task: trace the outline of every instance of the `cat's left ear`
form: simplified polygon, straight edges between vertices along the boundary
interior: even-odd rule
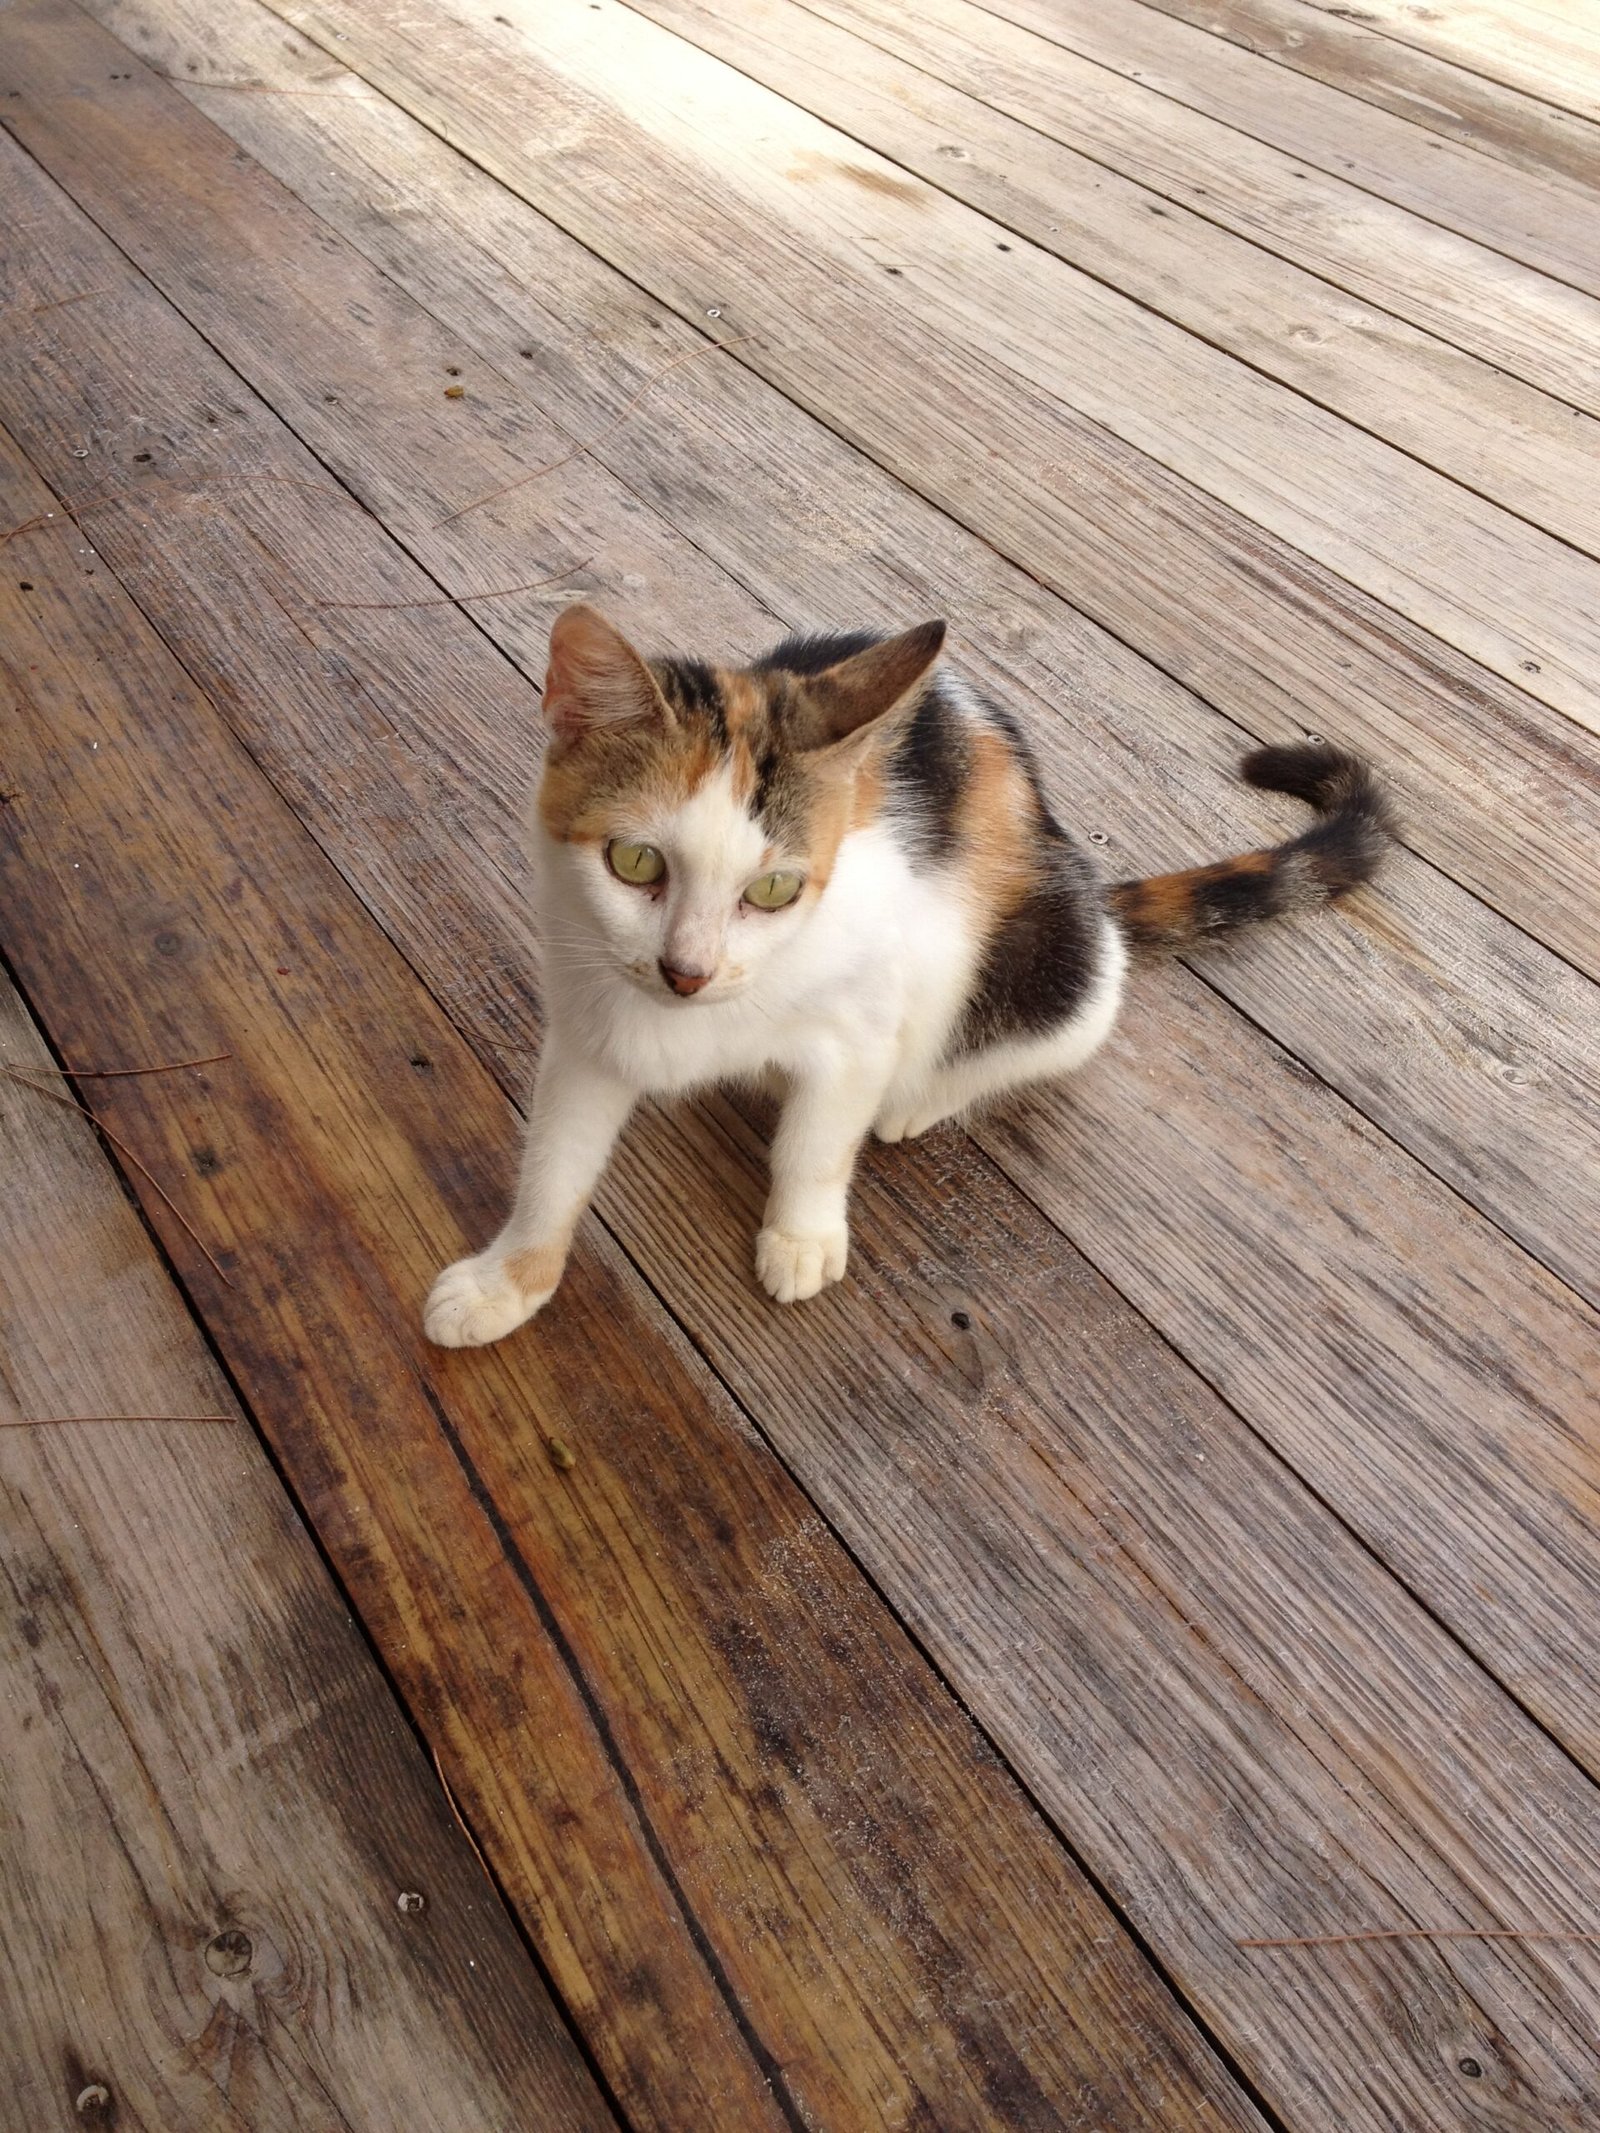
[[[645,663],[624,637],[594,608],[582,603],[563,609],[552,627],[543,705],[558,741],[572,743],[591,733],[649,722],[671,727],[674,719]]]
[[[873,646],[824,670],[808,683],[807,693],[821,729],[811,745],[827,749],[857,738],[864,743],[871,728],[918,696],[940,655],[946,636],[946,622],[936,619]]]

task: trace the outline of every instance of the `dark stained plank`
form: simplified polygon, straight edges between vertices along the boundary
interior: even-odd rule
[[[1577,822],[1594,810],[1600,778],[1581,738],[1534,703],[1170,475],[982,359],[904,321],[785,239],[781,248],[688,160],[664,154],[603,104],[543,71],[526,49],[487,55],[449,18],[429,15],[427,36],[387,17],[379,38],[364,10],[324,29],[326,49],[365,71],[511,186],[696,324],[710,307],[725,313],[716,330],[750,335],[732,352],[1165,668],[1254,730],[1312,727],[1376,754],[1417,794],[1413,831],[1431,854],[1448,837],[1452,868],[1583,967],[1600,967],[1600,929],[1569,898],[1600,896],[1599,836]],[[606,202],[558,159],[530,157],[523,148],[530,109],[556,128],[577,126],[606,170]],[[649,235],[653,201],[675,200],[673,243]],[[781,256],[785,298],[766,320],[764,288]],[[1563,899],[1548,895],[1552,873],[1570,886]]]
[[[1370,1532],[1470,1640],[1584,1754],[1600,1760],[1593,1661],[1584,1624],[1595,1600],[1588,1495],[1566,1456],[1561,1415],[1581,1403],[1595,1320],[1393,1154],[1279,1062],[1263,1075],[1238,1031],[1197,986],[1167,998],[1181,1046],[1150,1024],[1145,1075],[1128,1085],[1099,1075],[1060,1102],[1067,1120],[1093,1101],[1096,1195],[1052,1185],[1052,1210],[1092,1252],[1131,1265],[1144,1309],[1212,1368],[1238,1373],[1237,1338],[1255,1361],[1239,1382],[1260,1425],[1313,1465],[1320,1488]],[[392,615],[340,617],[332,696],[283,652],[280,603],[310,615],[318,586],[258,574],[252,535],[185,555],[169,540],[129,539],[127,564],[228,700],[249,744],[469,1029],[482,1027],[485,998],[529,981],[498,960],[526,936],[525,919],[503,917],[516,898],[516,802],[527,773],[505,746],[517,723],[495,661],[471,658],[475,633],[436,614],[424,618],[430,643],[448,643],[463,705],[441,740],[432,700],[407,693],[412,623]],[[1338,1010],[1327,964],[1343,934],[1328,920],[1224,965],[1233,986],[1255,965],[1264,1002],[1289,995],[1308,1038]],[[408,825],[404,866],[373,846],[370,821],[403,822],[412,801],[391,783],[390,750],[368,764],[353,810],[314,768],[321,759],[347,760],[368,715],[347,731],[352,674],[385,730],[404,737],[411,778],[427,765],[428,802]],[[1371,1050],[1378,1013],[1397,1013],[1425,951],[1375,903],[1359,954],[1335,966],[1340,980],[1368,961],[1375,989],[1350,1023],[1350,1044]],[[1412,1220],[1425,1216],[1437,1238],[1434,1311],[1476,1325],[1482,1292],[1501,1299],[1481,1347],[1443,1345],[1418,1318]],[[1325,1151],[1302,1223],[1298,1284],[1286,1264],[1281,1198],[1240,1189],[1240,1178],[1276,1176],[1285,1146]],[[1203,1102],[1178,1223],[1162,1167],[1150,1173],[1145,1108],[1182,1110]],[[1297,1298],[1324,1290],[1319,1253],[1327,1252],[1342,1313],[1367,1326],[1377,1362],[1339,1338],[1305,1341]],[[315,322],[289,308],[291,268],[279,261],[246,270],[255,283],[283,276],[272,310],[287,338],[272,363],[316,356]],[[114,440],[122,386],[113,363],[78,373],[86,433]],[[381,430],[342,428],[337,453],[374,484],[384,476]],[[1501,1606],[1512,1537],[1544,1566],[1523,1612]],[[829,602],[854,585],[883,527],[843,545]],[[1431,997],[1447,1058],[1472,1038],[1471,1017],[1452,1018],[1443,986]],[[1508,1468],[1503,1445],[1531,1427],[1547,1453],[1537,1473]],[[1458,1102],[1476,1077],[1518,1098],[1480,1034]],[[1188,1061],[1212,1049],[1239,1063],[1239,1084],[1197,1081]],[[62,257],[57,279],[103,282],[106,268],[94,248]],[[164,377],[186,379],[182,335],[155,342],[142,324]],[[162,158],[180,164],[202,152],[202,137],[186,128]],[[1516,963],[1494,967],[1485,1006],[1516,985]],[[1418,1068],[1437,1131],[1446,1131],[1439,1084]],[[1373,1085],[1408,1086],[1379,1053],[1371,1062]],[[394,479],[418,483],[426,457],[416,444]],[[1104,805],[1117,805],[1114,773],[1089,770]],[[1374,1397],[1398,1356],[1400,1404]],[[1421,1496],[1425,1513],[1397,1526],[1393,1504]],[[784,598],[785,550],[767,568],[774,599]],[[1590,1080],[1575,1079],[1566,1115],[1579,1120]],[[70,430],[54,435],[52,462],[67,470]],[[1214,1325],[1204,1299],[1220,1283],[1225,1307]],[[513,1014],[498,1030],[526,1042],[530,1028]],[[202,189],[219,198],[225,172],[210,165]],[[1431,1040],[1426,1022],[1407,1042],[1425,1060]],[[265,673],[276,675],[265,716],[255,694]],[[362,578],[377,581],[382,554],[364,553]],[[1436,1400],[1452,1419],[1447,1441],[1432,1423]],[[234,584],[219,629],[214,587]],[[262,464],[262,430],[252,428],[249,462]],[[1593,1236],[1571,1232],[1573,1254],[1589,1254]],[[92,312],[74,328],[81,344],[97,329]],[[743,577],[759,568],[753,544],[738,564]],[[120,189],[131,197],[133,168],[119,166]],[[632,587],[615,588],[625,620]],[[770,450],[771,424],[751,425]],[[38,410],[41,449],[52,426]],[[1404,980],[1382,975],[1398,956]],[[176,406],[167,435],[184,435]],[[1549,1191],[1565,1194],[1553,1161]],[[159,138],[147,114],[139,137]]]
[[[657,2127],[859,2127],[863,2107],[887,2121],[994,2130],[1087,2118],[1108,2128],[1243,2128],[1258,2122],[1102,1904],[787,1477],[606,1240],[589,1233],[544,1338],[485,1356],[442,1356],[421,1342],[415,1315],[431,1274],[455,1241],[454,1206],[485,1222],[509,1124],[503,1101],[419,984],[78,534],[58,518],[9,543],[33,590],[0,579],[0,610],[16,706],[8,738],[19,801],[5,811],[3,941],[61,1046],[77,1055],[108,1025],[146,1058],[191,1041],[233,1053],[226,1106],[167,1077],[98,1083],[96,1110],[160,1172],[188,1172],[187,1210],[232,1283],[227,1288],[158,1204],[146,1205],[420,1722],[632,2122]],[[37,517],[51,501],[7,444],[0,498],[8,525]],[[561,1434],[579,1455],[570,1474],[553,1469],[544,1434]],[[438,696],[449,666],[423,661]]]
[[[1566,177],[1529,174],[1492,160],[1304,75],[1280,68],[1134,0],[986,0],[993,14],[1033,29],[1104,68],[1157,88],[1164,96],[1302,159],[1309,168],[1339,175],[1369,191],[1592,294],[1599,294],[1600,244],[1583,184]]]
[[[1364,25],[1360,4],[1346,5],[1335,15],[1304,5],[1302,0],[1145,0],[1161,12],[1392,113],[1414,125],[1533,173],[1552,172],[1593,188],[1600,180],[1600,127],[1544,101],[1381,35]]]
[[[0,1595],[0,2023],[6,2039],[5,2125],[30,2133],[104,2125],[162,2133],[326,2133],[327,2128],[485,2133],[536,2123],[593,2133],[614,2123],[270,1465],[84,1120],[37,1090],[67,1087],[13,989],[0,981],[0,1062],[35,1086],[0,1073]],[[218,1118],[229,1106],[227,1064],[186,1077],[186,1109]],[[124,1027],[90,1024],[95,1064],[134,1065]],[[23,1417],[219,1415],[223,1422],[139,1421],[17,1426]],[[0,755],[14,772],[15,709],[5,692]],[[21,666],[33,633],[7,590]],[[425,1898],[418,1913],[398,1908],[407,1891]]]
[[[1516,2125],[1578,2127],[1594,2103],[1594,1976],[1584,1951],[1471,1943],[1381,1948],[1307,1978],[1235,1946],[1248,1933],[1328,1922],[1580,1919],[1595,1881],[1593,1792],[1371,1560],[1179,1366],[1049,1230],[958,1142],[895,1155],[874,1165],[860,1213],[861,1272],[822,1321],[761,1306],[748,1282],[745,1210],[760,1188],[748,1131],[720,1110],[684,1140],[648,1116],[606,1205],[680,1309],[919,1628],[1273,2098],[1298,2124],[1456,2128],[1480,2097]],[[376,904],[403,896],[390,921],[446,998],[458,999],[485,872],[509,872],[507,794],[485,789],[472,852],[450,851],[451,809],[417,825],[403,868],[377,849],[372,823],[395,815],[389,782],[415,748],[442,803],[453,763],[480,750],[498,767],[518,712],[491,659],[459,671],[480,724],[468,742],[455,706],[430,721],[407,701],[408,678],[471,641],[453,616],[387,617],[274,665],[240,631],[262,600],[237,552],[299,553],[286,490],[260,499],[259,539],[216,518],[205,543],[151,522],[147,506],[104,522],[169,631],[225,685],[230,711]],[[341,527],[340,550],[392,599],[427,583],[353,538],[359,520]],[[138,339],[203,407],[202,384],[142,319]],[[412,887],[431,848],[434,892],[461,868],[450,909]],[[115,396],[94,400],[75,382],[73,404],[109,431]],[[503,1174],[501,1151],[482,1148],[474,1166],[485,1179]],[[104,269],[94,247],[50,256]],[[504,944],[479,940],[476,969]]]

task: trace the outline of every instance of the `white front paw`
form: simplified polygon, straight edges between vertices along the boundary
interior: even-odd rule
[[[436,1345],[453,1348],[488,1344],[503,1338],[542,1307],[554,1290],[526,1291],[507,1274],[504,1259],[486,1252],[448,1266],[436,1280],[425,1306],[424,1327],[427,1338]]]
[[[880,1142],[895,1143],[919,1136],[940,1122],[944,1114],[931,1107],[886,1110],[874,1121],[873,1134]]]
[[[837,1228],[815,1233],[796,1233],[773,1227],[764,1228],[758,1235],[756,1246],[756,1269],[763,1286],[774,1299],[782,1303],[806,1300],[843,1276],[848,1254],[848,1227],[841,1223]]]

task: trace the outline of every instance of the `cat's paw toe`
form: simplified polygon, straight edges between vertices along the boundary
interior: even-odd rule
[[[808,1299],[843,1276],[848,1254],[848,1229],[842,1225],[835,1230],[818,1233],[798,1234],[771,1227],[761,1230],[756,1244],[756,1269],[763,1286],[776,1301],[789,1303]]]
[[[536,1312],[548,1296],[525,1291],[506,1274],[503,1263],[485,1254],[459,1261],[444,1270],[433,1285],[424,1310],[424,1332],[435,1345],[452,1348],[490,1344],[504,1337]]]
[[[880,1142],[895,1143],[918,1137],[939,1122],[941,1114],[930,1110],[901,1109],[886,1111],[874,1122],[873,1134]]]

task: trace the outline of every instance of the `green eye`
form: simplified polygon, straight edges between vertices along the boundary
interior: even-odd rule
[[[783,908],[794,901],[803,887],[802,877],[792,872],[775,871],[762,876],[749,884],[744,892],[744,901],[759,909],[771,911]]]
[[[649,886],[661,881],[666,871],[666,864],[661,852],[651,845],[613,841],[606,846],[606,857],[611,870],[618,878],[631,885]]]

